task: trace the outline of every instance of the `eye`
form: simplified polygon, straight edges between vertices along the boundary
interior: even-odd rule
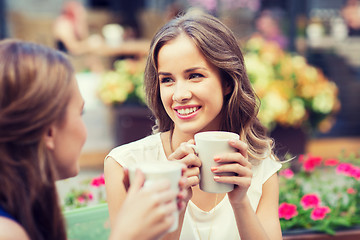
[[[201,78],[205,76],[199,73],[192,73],[189,75],[189,79],[197,78]]]
[[[164,78],[160,78],[160,83],[170,83],[174,81],[169,77],[162,77]]]

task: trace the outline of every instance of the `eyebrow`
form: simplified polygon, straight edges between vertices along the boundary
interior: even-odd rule
[[[195,68],[190,68],[185,70],[184,72],[187,73],[195,71],[200,69],[201,70],[207,70],[206,68],[202,67],[193,67]],[[166,76],[170,76],[173,74],[165,72],[164,72],[160,72],[157,74]]]
[[[198,70],[208,70],[206,68],[202,67],[195,67],[193,68],[192,68],[185,70],[185,74],[186,73]]]

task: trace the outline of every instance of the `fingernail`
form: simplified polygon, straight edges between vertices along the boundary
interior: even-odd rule
[[[211,167],[211,171],[213,172],[217,172],[218,168],[216,167]]]
[[[216,156],[214,158],[215,163],[216,162],[220,162],[220,157]]]
[[[217,181],[221,178],[218,176],[214,176],[214,180]]]

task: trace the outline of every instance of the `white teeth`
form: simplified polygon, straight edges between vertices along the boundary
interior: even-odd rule
[[[177,112],[182,115],[187,115],[196,111],[197,109],[197,107],[192,107],[194,108],[179,109],[178,108]]]

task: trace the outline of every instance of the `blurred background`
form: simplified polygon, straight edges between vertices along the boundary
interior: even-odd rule
[[[244,53],[250,78],[262,102],[259,117],[270,130],[270,135],[275,139],[279,156],[283,158],[308,153],[325,157],[336,157],[342,151],[359,153],[360,145],[360,5],[358,0],[159,0],[83,0],[75,1],[53,0],[0,0],[0,38],[17,38],[43,44],[66,52],[74,64],[80,88],[86,102],[84,119],[88,129],[88,137],[80,161],[82,170],[78,178],[86,178],[100,174],[103,170],[103,160],[109,150],[115,146],[138,139],[151,133],[152,119],[151,114],[142,102],[143,93],[141,91],[144,62],[152,36],[159,27],[179,13],[191,7],[211,14],[221,19],[235,34]],[[66,186],[61,191],[68,191]],[[64,186],[71,181],[65,181]]]

